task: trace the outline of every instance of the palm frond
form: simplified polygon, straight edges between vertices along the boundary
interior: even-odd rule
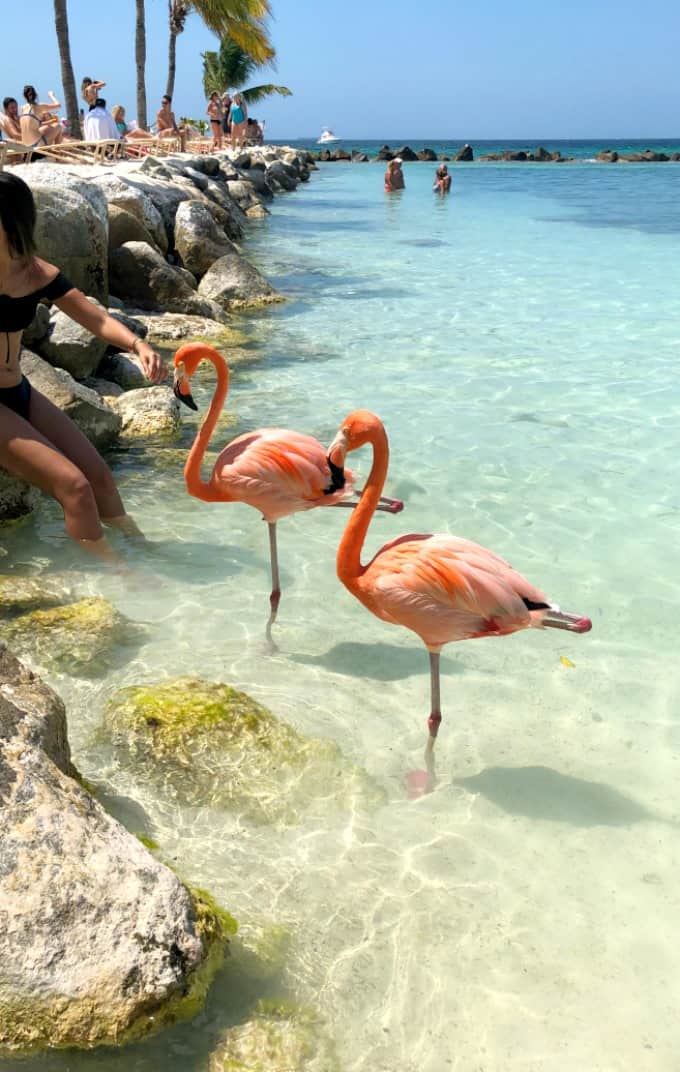
[[[248,104],[254,104],[268,96],[275,94],[286,96],[292,95],[292,91],[288,87],[271,84],[265,84],[258,86],[249,88],[240,91],[241,95]]]

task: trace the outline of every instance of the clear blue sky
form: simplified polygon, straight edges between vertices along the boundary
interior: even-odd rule
[[[680,36],[680,7],[675,0],[571,0],[570,4],[551,0],[344,0],[271,0],[275,16],[270,30],[278,55],[277,71],[263,70],[255,79],[289,85],[295,96],[269,99],[252,110],[267,121],[267,135],[277,139],[316,136],[327,123],[342,137],[411,140],[504,138],[641,137],[680,136],[677,47]],[[135,115],[134,0],[68,0],[73,64],[78,84],[84,75],[107,80],[106,102],[126,104],[129,118]],[[60,68],[54,32],[52,0],[33,0],[30,5],[1,0],[0,94],[20,97],[24,83],[35,84],[42,96],[51,88],[61,94]],[[204,116],[200,53],[217,45],[194,14],[178,42],[178,74],[175,93],[176,114]],[[149,113],[154,115],[165,87],[167,56],[167,0],[147,0],[148,57],[147,88]]]

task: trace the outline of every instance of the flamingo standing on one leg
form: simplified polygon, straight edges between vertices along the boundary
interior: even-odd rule
[[[190,380],[200,362],[206,358],[216,367],[217,385],[206,417],[190,450],[184,470],[187,489],[191,495],[204,501],[244,502],[260,510],[269,527],[272,588],[270,599],[271,610],[266,631],[268,643],[280,600],[280,589],[275,522],[290,514],[322,506],[356,506],[346,499],[354,494],[352,473],[330,463],[322,445],[313,437],[286,429],[272,428],[259,429],[237,437],[220,452],[208,482],[201,479],[201,463],[228,393],[230,370],[221,354],[205,344],[191,343],[181,347],[175,354],[174,393],[190,408],[197,409],[190,390]],[[381,498],[377,508],[394,514],[404,508],[401,500]]]
[[[433,746],[441,722],[439,657],[443,644],[468,638],[506,635],[525,628],[559,628],[583,634],[593,627],[589,618],[564,612],[495,553],[467,540],[451,535],[404,534],[382,547],[367,565],[361,565],[361,549],[387,475],[389,452],[387,437],[381,421],[369,411],[359,410],[347,416],[327,454],[334,466],[343,467],[346,454],[370,442],[373,449],[373,464],[363,495],[345,530],[337,552],[337,575],[347,589],[381,620],[407,627],[419,635],[429,651],[431,679],[431,711],[428,721],[429,735],[426,749],[427,773],[424,783],[419,771],[410,785],[415,792],[432,789],[434,774]]]

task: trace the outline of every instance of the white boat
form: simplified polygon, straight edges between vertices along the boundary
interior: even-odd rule
[[[319,138],[317,140],[317,144],[326,144],[336,142],[340,140],[333,132],[330,128],[324,127]]]

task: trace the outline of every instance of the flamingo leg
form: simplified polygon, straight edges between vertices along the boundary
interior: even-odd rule
[[[435,652],[429,651],[431,682],[431,711],[428,721],[429,736],[428,747],[433,747],[441,721],[440,690],[440,668],[439,666],[440,656],[439,652]]]
[[[269,618],[266,629],[266,635],[268,643],[273,646],[271,631],[273,625],[276,618],[281,594],[280,587],[278,561],[276,527],[276,522],[272,523],[268,523],[271,567],[272,587],[270,598],[270,605],[271,609]]]

